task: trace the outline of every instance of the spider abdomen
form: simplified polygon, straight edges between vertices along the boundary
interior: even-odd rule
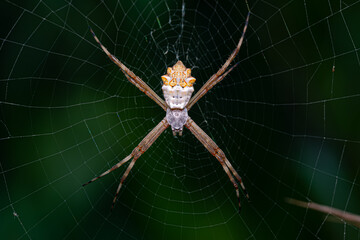
[[[163,85],[163,87],[162,88],[165,100],[168,105],[170,109],[184,109],[189,101],[194,89],[193,87],[186,87],[176,86],[172,87],[168,85]]]

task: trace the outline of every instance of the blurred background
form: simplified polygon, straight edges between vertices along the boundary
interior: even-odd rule
[[[1,1],[0,58],[0,239],[290,239],[359,239],[359,229],[337,218],[286,203],[285,197],[315,202],[360,215],[359,155],[360,151],[360,61],[359,57],[360,33],[357,26],[360,21],[360,1],[317,0],[249,1],[250,19],[244,42],[234,62],[240,65],[196,104],[188,114],[219,146],[242,177],[251,198],[249,203],[241,193],[242,211],[239,215],[234,187],[218,162],[186,128],[183,137],[173,137],[170,129],[166,130],[146,153],[139,158],[122,187],[114,211],[110,212],[111,203],[126,165],[84,188],[82,184],[97,176],[128,155],[146,135],[165,115],[164,111],[128,81],[118,67],[110,61],[92,37],[89,28],[93,29],[103,44],[161,97],[161,76],[180,59],[196,78],[195,91],[227,60],[241,36],[248,11],[245,1],[165,1],[161,0],[111,1]]]

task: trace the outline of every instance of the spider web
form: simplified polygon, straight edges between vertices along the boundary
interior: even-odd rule
[[[183,136],[174,138],[168,128],[135,164],[120,192],[114,211],[110,212],[111,203],[125,166],[83,188],[82,184],[103,172],[128,155],[151,129],[165,116],[165,112],[129,82],[115,64],[108,59],[90,34],[90,26],[105,46],[162,97],[160,75],[178,60],[182,60],[196,78],[195,91],[224,63],[241,36],[247,11],[244,1],[165,1],[161,0],[139,1],[11,1],[1,2],[0,64],[0,147],[0,231],[2,239],[180,239],[360,239],[359,229],[342,220],[304,208],[289,205],[284,199],[289,198],[315,202],[353,213],[360,213],[359,151],[360,147],[360,68],[359,51],[360,35],[358,29],[360,1],[310,0],[250,1],[250,21],[243,45],[234,62],[239,63],[238,67],[196,104],[188,114],[219,146],[242,177],[252,200],[248,203],[242,194],[242,213],[238,214],[234,188],[218,162],[186,128]]]

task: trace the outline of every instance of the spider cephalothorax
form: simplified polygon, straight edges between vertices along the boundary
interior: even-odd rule
[[[178,132],[181,137],[182,134],[183,127],[188,119],[187,109],[185,108],[189,101],[191,96],[194,91],[193,85],[196,80],[195,78],[191,76],[191,69],[185,67],[183,63],[179,60],[172,68],[170,66],[167,70],[167,74],[162,76],[163,84],[162,88],[165,100],[168,106],[166,116],[167,120],[171,126],[174,136]]]
[[[180,136],[185,125],[191,132],[220,163],[235,188],[239,206],[239,211],[241,207],[237,179],[246,197],[249,198],[241,178],[223,152],[209,136],[188,116],[188,112],[194,104],[212,88],[223,79],[228,73],[232,71],[237,64],[233,65],[230,69],[227,69],[239,51],[242,44],[247,27],[250,14],[249,10],[242,35],[236,48],[221,68],[214,74],[207,81],[191,99],[191,96],[194,91],[193,85],[196,79],[191,76],[191,69],[185,67],[180,60],[174,66],[167,69],[167,74],[162,76],[163,84],[162,88],[164,95],[165,101],[158,96],[145,82],[131,71],[102,45],[92,30],[91,31],[95,39],[100,45],[103,50],[108,56],[124,73],[126,78],[159,105],[162,109],[166,111],[166,117],[151,131],[147,135],[131,153],[131,154],[100,175],[87,182],[84,186],[115,170],[127,162],[131,161],[122,177],[112,204],[112,208],[116,202],[117,196],[124,181],[137,160],[155,141],[167,127],[171,126],[174,135],[178,132]]]

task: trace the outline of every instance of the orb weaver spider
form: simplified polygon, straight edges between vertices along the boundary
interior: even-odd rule
[[[166,117],[149,133],[146,136],[131,153],[131,154],[100,175],[87,182],[83,186],[93,182],[113,171],[132,159],[121,179],[112,203],[111,210],[113,208],[122,185],[136,161],[155,141],[167,127],[171,126],[174,137],[178,133],[181,137],[184,126],[189,129],[192,133],[219,162],[223,168],[235,188],[240,212],[241,206],[238,185],[233,177],[237,179],[247,199],[249,200],[249,196],[243,183],[241,178],[226,157],[224,153],[208,135],[188,116],[188,112],[195,103],[202,97],[213,87],[222,80],[238,65],[236,64],[227,70],[228,67],[240,50],[249,21],[250,12],[249,10],[245,23],[241,37],[235,49],[227,60],[223,65],[201,88],[190,100],[190,98],[194,90],[193,85],[196,79],[191,76],[191,69],[185,67],[180,60],[174,66],[167,69],[167,74],[162,76],[163,84],[162,88],[165,100],[161,99],[144,81],[130,70],[120,61],[105,48],[95,34],[91,28],[90,30],[95,40],[106,54],[122,71],[128,80],[153,100],[166,111]]]

